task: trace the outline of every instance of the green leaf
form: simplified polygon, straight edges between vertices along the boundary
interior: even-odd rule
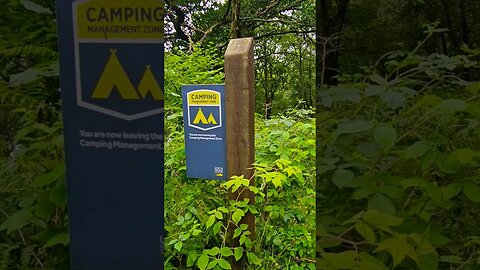
[[[216,211],[214,215],[215,215],[216,218],[222,220],[223,218],[223,216],[221,212],[217,211]]]
[[[67,233],[61,233],[59,234],[58,234],[49,239],[43,246],[43,248],[45,248],[60,244],[61,244],[64,246],[68,245],[69,243],[69,234]]]
[[[232,269],[230,263],[228,262],[224,259],[220,259],[218,262],[218,265],[223,269]]]
[[[237,209],[232,215],[232,219],[236,225],[237,224],[238,224],[243,216],[245,215],[244,211],[240,209]]]
[[[445,256],[440,256],[439,261],[454,264],[460,264],[464,262],[463,258],[459,256],[453,255],[447,255]]]
[[[480,187],[473,183],[465,183],[463,189],[463,193],[472,201],[476,203],[479,203],[480,201]]]
[[[342,169],[335,171],[332,176],[332,181],[337,187],[342,188],[352,182],[355,176],[354,173],[348,170]]]
[[[33,217],[31,208],[25,208],[15,213],[6,220],[0,225],[0,231],[7,229],[7,234],[9,234],[14,231],[21,229],[27,225],[30,224]]]
[[[187,259],[187,267],[191,267],[193,266],[196,259],[197,259],[198,255],[195,251],[192,250],[188,252]]]
[[[216,219],[215,220],[215,215],[210,215],[206,223],[206,228],[207,228],[211,227],[214,223]]]
[[[365,90],[365,95],[368,96],[372,96],[379,95],[385,92],[386,90],[387,89],[383,86],[375,85],[368,85]]]
[[[370,224],[377,227],[382,227],[386,226],[390,227],[393,226],[397,226],[403,223],[403,219],[396,217],[395,216],[382,213],[377,210],[369,210],[363,214],[362,219],[369,223]]]
[[[420,269],[421,270],[435,270],[439,269],[438,266],[439,261],[438,260],[438,255],[437,255],[433,253],[428,253],[430,254],[423,255],[418,257],[417,261],[416,261],[418,266]]]
[[[359,257],[360,257],[359,269],[357,270],[388,270],[388,268],[378,259],[368,254],[369,253],[362,252]]]
[[[210,261],[207,267],[207,269],[211,269],[215,267],[218,263],[218,260],[214,259],[215,260]]]
[[[443,201],[447,201],[456,196],[462,191],[463,185],[459,183],[454,183],[452,184],[451,184],[446,187],[442,188],[442,193]]]
[[[198,258],[197,265],[198,266],[200,270],[202,270],[206,269],[207,266],[209,261],[209,257],[206,255],[204,254],[202,255]]]
[[[458,149],[453,152],[449,155],[449,159],[456,160],[459,164],[464,165],[471,165],[475,164],[475,159],[473,158],[480,157],[480,153],[467,148],[462,148],[464,149]]]
[[[405,258],[405,256],[408,256],[414,260],[418,259],[417,258],[417,253],[414,248],[407,240],[407,235],[403,234],[394,233],[393,237],[385,240],[375,249],[375,252],[386,250],[392,255],[394,266],[396,266],[402,262]]]
[[[358,233],[366,240],[371,243],[375,243],[376,239],[375,238],[375,234],[373,230],[369,225],[365,223],[360,221],[355,224],[355,228]]]
[[[392,215],[395,213],[395,208],[393,202],[386,196],[380,193],[377,193],[369,200],[368,205],[368,209],[371,210],[375,209],[381,212]]]
[[[175,242],[174,248],[179,251],[180,251],[183,245],[184,244],[180,241],[179,240],[176,244]]]
[[[62,165],[58,166],[51,171],[47,173],[39,175],[33,180],[31,184],[33,187],[44,186],[56,181],[57,180],[64,176],[65,170],[64,164],[60,164]]]
[[[227,257],[233,255],[233,253],[231,249],[227,247],[223,247],[220,250],[220,254],[221,252],[222,256]]]
[[[253,253],[251,252],[247,252],[247,257],[248,261],[250,264],[261,265],[261,263],[257,256]]]
[[[409,158],[417,158],[424,155],[427,152],[431,149],[431,146],[429,144],[422,141],[419,141],[410,146],[406,149],[403,152],[403,157],[408,159]]]
[[[236,261],[238,261],[243,255],[243,248],[241,247],[236,247],[234,250],[234,256]]]
[[[61,208],[62,210],[65,209],[67,203],[66,190],[65,181],[58,181],[50,191],[50,195],[49,197],[50,201],[54,203],[57,207]]]
[[[397,139],[397,134],[395,129],[391,126],[380,126],[374,129],[374,138],[375,142],[379,144],[385,152],[386,152],[392,148],[395,143]]]
[[[359,119],[354,122],[350,123],[342,123],[338,125],[337,129],[333,134],[334,138],[335,138],[342,134],[348,134],[360,132],[370,130],[373,126],[374,125],[370,122],[365,120]]]
[[[452,114],[458,111],[463,111],[467,109],[467,104],[465,101],[457,99],[449,99],[442,101],[437,107],[440,111],[441,112],[447,114]]]
[[[220,253],[220,249],[218,247],[214,247],[211,249],[206,249],[205,248],[204,253],[207,254],[211,256],[215,256],[219,254]]]
[[[213,227],[213,231],[215,234],[219,233],[219,232],[221,228],[222,224],[221,222],[217,222]]]
[[[28,0],[20,0],[20,3],[28,10],[33,11],[37,13],[53,14],[52,13],[52,11],[48,8],[46,8],[38,4]]]
[[[384,85],[388,83],[388,81],[383,77],[376,73],[373,74],[369,77],[371,81],[372,81],[380,85]]]

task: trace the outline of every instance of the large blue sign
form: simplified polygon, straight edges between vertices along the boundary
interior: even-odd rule
[[[163,269],[163,181],[164,177],[163,162],[164,95],[163,90],[164,50],[163,41],[163,0],[81,0],[77,1],[59,0],[57,6],[61,76],[61,89],[63,109],[69,220],[70,230],[71,269],[80,270],[148,270]]]
[[[187,177],[220,180],[227,180],[226,146],[225,111],[225,102],[224,85],[187,85],[182,87],[183,112],[185,132],[185,143],[186,159]]]

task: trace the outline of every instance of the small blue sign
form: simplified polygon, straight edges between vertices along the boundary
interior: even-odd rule
[[[183,112],[185,132],[185,143],[186,159],[187,177],[217,180],[227,180],[227,174],[226,146],[225,111],[225,98],[224,85],[186,85],[182,87]]]

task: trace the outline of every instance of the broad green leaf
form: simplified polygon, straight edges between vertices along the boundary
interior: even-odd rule
[[[462,191],[463,185],[459,183],[454,183],[442,188],[442,191],[443,201],[447,201],[456,196]]]
[[[356,259],[358,255],[358,253],[354,251],[343,251],[345,252],[333,253],[323,253],[321,256],[325,263],[333,269],[353,269],[356,264]],[[325,266],[322,268],[326,268]]]
[[[53,12],[48,8],[46,8],[40,5],[29,0],[20,0],[20,3],[28,10],[33,11],[37,13],[41,13],[50,14]]]
[[[385,240],[375,249],[375,252],[386,250],[392,255],[393,261],[394,266],[396,266],[402,262],[405,258],[405,256],[408,256],[414,260],[417,260],[417,253],[414,248],[407,240],[407,235],[403,234],[394,233],[393,237]]]
[[[215,220],[215,215],[210,215],[206,223],[206,228],[208,228],[212,226],[216,219]]]
[[[477,185],[473,183],[465,183],[463,189],[463,193],[472,201],[476,203],[479,203],[480,201],[480,187]]]
[[[49,197],[50,201],[54,203],[57,207],[61,208],[62,210],[65,209],[67,202],[66,191],[65,180],[64,182],[63,180],[58,182],[54,185],[50,191],[50,195]]]
[[[466,110],[468,106],[467,105],[465,101],[457,99],[448,99],[443,101],[437,106],[437,107],[440,112],[447,114],[452,114],[458,111],[462,111]]]
[[[391,126],[386,125],[388,126],[380,126],[375,128],[374,133],[374,138],[375,142],[379,144],[382,148],[386,152],[392,148],[395,143],[397,139],[397,134],[395,129]]]
[[[238,224],[243,216],[245,215],[244,211],[240,209],[237,209],[232,215],[232,219],[236,225],[237,224]]]
[[[379,95],[385,92],[386,90],[387,89],[383,86],[377,85],[368,85],[365,90],[365,95],[368,96],[372,96]]]
[[[368,204],[368,209],[371,210],[377,210],[383,213],[393,215],[395,212],[395,207],[392,201],[386,196],[380,193],[376,193],[373,197],[369,199]]]
[[[261,265],[261,263],[257,256],[253,253],[251,252],[247,252],[247,257],[248,261],[250,264]]]
[[[397,109],[405,106],[406,101],[405,94],[400,92],[391,91],[387,91],[381,95],[381,99],[390,106],[391,109]]]
[[[365,223],[360,221],[355,224],[355,228],[358,233],[366,240],[371,243],[375,243],[376,239],[375,238],[375,234],[373,230],[369,225]]]
[[[220,253],[220,249],[218,247],[214,247],[210,249],[206,249],[205,248],[204,253],[209,255],[211,256],[215,256],[219,254]]]
[[[337,187],[342,188],[346,186],[348,184],[352,182],[355,176],[354,173],[349,170],[341,169],[335,171],[332,176],[332,181]]]
[[[196,259],[197,259],[198,255],[195,251],[192,250],[188,252],[187,257],[187,267],[191,267],[193,266]]]
[[[347,134],[360,132],[370,130],[373,126],[374,125],[370,122],[365,120],[360,119],[350,123],[342,123],[338,125],[337,129],[333,134],[335,138],[342,134]]]
[[[440,256],[439,261],[444,262],[455,264],[460,264],[464,262],[463,258],[459,256],[453,255],[448,255],[444,256]]]
[[[220,259],[218,262],[218,265],[223,269],[232,269],[230,263],[228,262],[224,259]]]
[[[432,148],[431,147],[428,143],[421,141],[420,141],[413,144],[403,151],[403,157],[408,159],[409,158],[417,158],[423,155],[428,151]]]
[[[31,208],[24,208],[17,212],[12,215],[0,225],[0,231],[7,230],[7,234],[9,234],[14,231],[21,229],[27,225],[30,224],[33,217]]]
[[[47,173],[42,174],[38,176],[33,180],[31,184],[33,187],[44,186],[49,184],[59,179],[64,176],[65,170],[64,164],[60,164],[62,165],[56,167],[51,171]]]
[[[56,235],[47,241],[43,246],[43,248],[45,248],[53,246],[59,244],[63,244],[61,245],[65,246],[69,244],[69,234],[67,233],[61,233]]]
[[[227,247],[223,247],[220,249],[220,253],[223,254],[221,255],[227,257],[233,255],[233,253],[231,249]]]
[[[386,226],[390,227],[393,226],[397,226],[403,223],[403,219],[394,216],[379,212],[378,210],[370,210],[366,212],[365,212],[362,217],[365,221],[374,226]]]
[[[213,231],[215,234],[219,233],[220,230],[222,225],[222,222],[219,221],[218,223],[217,221],[213,227]]]
[[[207,266],[207,269],[212,269],[218,264],[218,260],[216,259],[212,260],[211,260]]]
[[[463,149],[458,149],[451,153],[449,157],[451,159],[455,161],[456,161],[462,165],[473,165],[476,157],[480,157],[480,152],[474,151],[470,149],[466,148],[461,148]]]
[[[438,267],[439,260],[438,262],[438,255],[433,253],[430,253],[425,255],[419,256],[416,262],[417,262],[417,266],[418,266],[420,270],[436,270],[440,269]]]
[[[372,256],[367,253],[363,252],[359,254],[360,259],[359,268],[358,270],[388,270],[388,267],[387,267],[378,259],[373,256]]]
[[[236,247],[234,250],[234,256],[236,261],[238,261],[243,255],[243,248],[241,247]]]
[[[183,245],[184,244],[180,241],[179,240],[176,244],[175,242],[174,248],[178,251],[180,251]]]
[[[388,83],[388,81],[383,77],[376,73],[373,74],[369,77],[371,81],[372,81],[380,85],[384,85]]]

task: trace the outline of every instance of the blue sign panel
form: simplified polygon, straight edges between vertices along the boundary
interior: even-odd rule
[[[187,177],[220,180],[227,180],[227,174],[226,146],[225,111],[225,102],[224,85],[187,85],[182,87],[183,112],[185,132],[185,145],[186,157]]]
[[[68,1],[58,0],[57,5],[61,78],[61,92],[63,109],[69,220],[70,232],[71,269],[80,270],[143,270],[163,269],[163,223],[164,211],[163,198],[164,160],[163,143],[164,115],[163,72],[164,68],[163,21],[163,0],[90,0]]]

